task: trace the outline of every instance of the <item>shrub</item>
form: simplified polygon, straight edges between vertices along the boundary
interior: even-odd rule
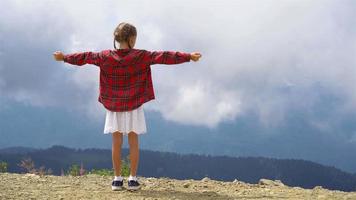
[[[106,176],[114,176],[114,170],[112,169],[93,169],[88,173],[91,174],[96,174]],[[122,160],[121,165],[121,175],[124,176],[129,176],[130,174],[130,166],[129,162],[128,162],[124,160]]]
[[[34,161],[29,157],[28,158],[24,158],[22,159],[20,164],[17,165],[19,166],[25,170],[26,172],[35,174],[36,172]]]
[[[69,169],[66,173],[65,173],[62,168],[61,171],[61,176],[66,175],[78,176],[82,176],[86,174],[86,169],[85,171],[84,166],[82,162],[79,168],[79,165],[75,164],[71,165]]]
[[[113,169],[93,169],[88,173],[90,174],[94,174],[106,176],[113,176],[114,174],[114,173]]]
[[[51,174],[53,173],[52,169],[50,169],[50,168],[46,170],[45,166],[41,166],[37,171],[36,169],[36,174],[40,175],[41,176]]]
[[[83,163],[81,163],[81,168],[80,166],[79,174],[80,176],[85,175],[86,171],[84,168]]]
[[[5,162],[0,162],[0,173],[8,172],[7,171],[8,164]]]
[[[129,176],[130,174],[130,165],[129,161],[122,160],[121,165],[121,172],[122,176]]]
[[[80,174],[80,170],[79,165],[75,164],[73,164],[73,166],[72,164],[66,174],[69,175],[75,176],[79,176]]]
[[[65,173],[63,169],[61,169],[61,176],[65,176]]]
[[[20,164],[17,165],[24,169],[28,173],[36,174],[41,176],[49,174],[52,174],[52,169],[48,169],[46,170],[45,166],[42,166],[38,169],[35,168],[35,165],[33,160],[29,157],[28,158],[24,158],[22,159]]]

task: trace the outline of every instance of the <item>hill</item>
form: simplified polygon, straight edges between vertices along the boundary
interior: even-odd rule
[[[277,179],[289,186],[295,187],[295,186],[312,189],[316,186],[321,186],[329,189],[347,191],[356,191],[356,175],[344,172],[334,167],[321,165],[310,161],[290,159],[278,159],[258,157],[240,157],[216,156],[189,154],[184,155],[168,152],[161,152],[146,150],[140,150],[140,158],[138,172],[137,174],[147,177],[167,177],[177,179],[190,179],[199,180],[207,176],[215,180],[226,181],[232,181],[236,179],[249,183],[257,183],[262,178],[274,180]],[[73,164],[83,164],[85,169],[89,171],[92,169],[112,169],[111,150],[105,149],[73,149],[61,146],[54,146],[47,149],[30,150],[24,153],[22,148],[20,154],[14,149],[6,153],[0,153],[0,161],[4,161],[8,163],[8,172],[20,173],[24,172],[18,165],[23,158],[30,157],[33,159],[37,167],[42,166],[52,169],[54,175],[61,175],[61,169],[68,169]],[[122,149],[122,159],[126,158],[129,153],[129,149]]]
[[[38,150],[39,149],[28,147],[23,147],[20,146],[16,147],[11,147],[0,149],[0,154],[23,154],[31,152]]]
[[[125,189],[121,191],[111,191],[111,184],[112,177],[102,176],[92,174],[81,176],[54,176],[50,175],[42,176],[31,174],[0,173],[0,199],[121,199],[125,200],[129,199],[146,200],[150,199],[161,200],[175,199],[194,200],[208,200],[212,199],[217,200],[248,199],[333,199],[356,199],[356,192],[351,192],[333,191],[325,189],[319,186],[312,189],[305,189],[298,187],[291,187],[285,186],[282,182],[264,179],[260,180],[258,184],[250,184],[235,180],[231,182],[217,181],[206,177],[201,180],[195,180],[191,179],[185,180],[170,179],[165,177],[161,178],[145,177],[138,176],[138,179],[142,186],[140,190],[136,191],[130,191]],[[127,188],[127,177],[124,177],[124,187]]]

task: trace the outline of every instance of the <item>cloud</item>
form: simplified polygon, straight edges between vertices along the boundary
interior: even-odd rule
[[[235,120],[239,117],[253,113],[259,116],[260,123],[266,126],[278,126],[285,123],[286,114],[295,110],[304,110],[307,114],[310,109],[315,109],[315,103],[320,101],[319,88],[327,89],[331,95],[339,96],[344,99],[337,108],[349,112],[356,112],[356,93],[354,89],[356,39],[354,25],[355,14],[352,9],[355,3],[348,1],[317,0],[313,1],[302,0],[298,1],[287,0],[259,1],[255,0],[243,1],[160,1],[152,2],[132,1],[107,1],[103,2],[83,1],[62,1],[60,5],[52,1],[25,1],[1,1],[0,6],[3,10],[0,22],[0,27],[5,27],[0,33],[1,46],[0,51],[0,92],[11,99],[39,106],[57,106],[77,108],[94,118],[103,117],[103,107],[97,102],[99,69],[94,66],[75,67],[57,63],[52,60],[51,53],[56,50],[71,52],[112,48],[112,32],[119,22],[128,21],[136,25],[138,30],[137,48],[152,50],[176,50],[188,52],[199,51],[203,54],[201,61],[172,66],[152,66],[156,97],[156,101],[148,103],[145,107],[148,111],[159,111],[165,119],[184,124],[200,125],[215,128],[222,122]],[[319,119],[312,119],[319,128],[326,127]]]
[[[177,92],[171,92],[171,95],[167,96],[163,94],[163,98],[157,99],[159,108],[153,108],[164,113],[163,115],[166,119],[178,122],[183,124],[202,125],[212,128],[216,127],[221,121],[232,121],[240,112],[239,108],[241,103],[239,100],[239,95],[234,91],[227,91],[214,85],[213,83],[205,82],[198,80],[198,81],[191,83],[180,84]],[[169,88],[175,86],[168,86]]]

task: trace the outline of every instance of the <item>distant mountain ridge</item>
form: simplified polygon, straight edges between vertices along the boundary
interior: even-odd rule
[[[138,175],[154,177],[166,177],[178,179],[192,179],[199,180],[207,176],[215,180],[228,181],[232,181],[236,179],[249,183],[256,183],[262,178],[276,180],[280,180],[287,185],[292,186],[297,186],[305,188],[312,188],[316,186],[321,186],[325,188],[346,191],[356,191],[356,175],[342,171],[334,167],[325,166],[310,161],[293,159],[281,159],[258,157],[239,157],[217,156],[190,154],[179,154],[171,152],[161,152],[141,149],[139,162]],[[4,161],[8,163],[9,172],[20,173],[24,171],[17,165],[24,157],[30,157],[34,160],[36,167],[43,166],[53,169],[53,175],[60,175],[61,169],[67,169],[73,164],[79,164],[83,163],[85,169],[90,170],[103,168],[112,169],[111,150],[107,149],[87,148],[89,149],[74,149],[62,146],[56,145],[46,149],[38,149],[23,147],[15,147],[0,149],[0,161]],[[122,159],[127,158],[129,151],[127,148],[122,148]]]
[[[0,149],[0,154],[16,154],[27,153],[39,150],[39,149],[34,148],[30,147],[7,147],[9,148],[4,148]]]

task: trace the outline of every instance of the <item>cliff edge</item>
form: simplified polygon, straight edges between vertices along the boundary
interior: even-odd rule
[[[144,177],[138,176],[138,179],[142,186],[140,190],[136,191],[129,191],[125,189],[121,191],[111,191],[111,185],[112,177],[92,174],[81,176],[57,176],[49,175],[41,176],[33,174],[0,173],[0,199],[111,199],[164,200],[181,199],[188,200],[192,199],[196,200],[219,199],[223,200],[236,199],[336,199],[356,199],[356,192],[345,192],[334,190],[328,190],[318,186],[312,189],[305,189],[298,187],[290,187],[277,180],[261,179],[258,184],[252,184],[246,183],[236,180],[228,182],[212,180],[206,177],[201,180],[192,180],[194,179],[182,180],[172,179],[164,177],[160,178]],[[127,187],[127,177],[124,177],[124,187]]]

